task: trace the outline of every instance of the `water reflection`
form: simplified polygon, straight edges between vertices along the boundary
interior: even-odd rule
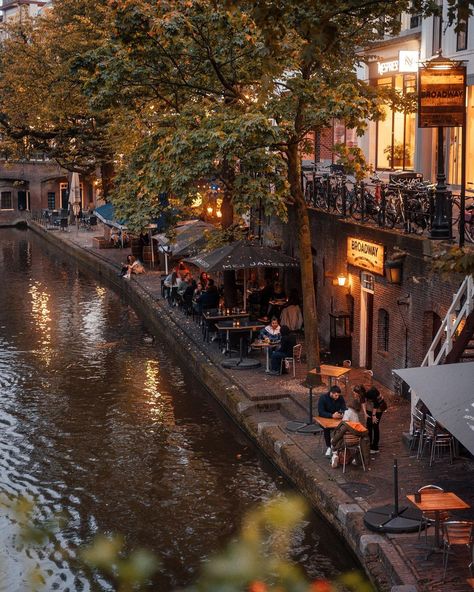
[[[162,559],[163,566],[149,590],[171,590],[194,580],[201,562],[235,535],[243,513],[257,502],[279,493],[283,483],[193,379],[191,368],[177,366],[158,339],[156,344],[144,343],[146,331],[136,313],[107,288],[63,260],[47,254],[41,240],[30,233],[13,230],[0,230],[0,271],[3,281],[0,297],[0,492],[11,496],[25,494],[35,498],[40,516],[47,518],[60,511],[68,520],[44,551],[17,550],[12,520],[0,514],[7,576],[0,578],[0,590],[24,591],[23,559],[37,561],[47,576],[46,590],[113,590],[112,584],[96,574],[84,573],[76,562],[77,548],[91,540],[97,532],[119,532],[125,534],[127,548],[148,547]],[[295,535],[292,551],[312,577],[335,573],[354,564],[339,541],[314,515]]]

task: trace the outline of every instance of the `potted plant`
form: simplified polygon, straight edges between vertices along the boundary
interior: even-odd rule
[[[384,153],[387,157],[388,163],[390,168],[402,167],[405,161],[405,165],[409,164],[410,158],[410,152],[406,146],[399,142],[395,142],[393,146],[393,153],[392,152],[392,146],[388,145],[384,150]]]

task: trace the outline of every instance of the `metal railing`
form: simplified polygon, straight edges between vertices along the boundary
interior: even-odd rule
[[[334,172],[318,171],[303,174],[303,187],[306,201],[309,207],[322,210],[363,223],[367,223],[388,229],[399,229],[408,234],[429,235],[433,223],[435,210],[435,186],[425,182],[418,178],[399,179],[393,178],[386,184],[377,177],[373,177],[370,182],[355,182],[336,169]],[[460,217],[460,198],[448,192],[448,216],[451,220],[452,236],[456,235]],[[472,196],[466,197],[465,235],[466,241],[474,242],[474,200]]]
[[[451,350],[455,339],[463,324],[474,309],[474,279],[472,275],[467,275],[456,294],[454,295],[452,303],[436,335],[435,336],[421,365],[426,366],[437,365],[441,363]]]

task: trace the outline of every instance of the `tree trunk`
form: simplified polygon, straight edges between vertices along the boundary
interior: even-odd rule
[[[102,185],[102,196],[105,201],[110,193],[113,186],[113,179],[115,172],[113,163],[109,162],[105,162],[101,164],[100,169]]]
[[[237,304],[237,295],[235,271],[231,270],[223,272],[224,298],[224,306],[227,308],[234,308]],[[223,229],[229,228],[233,223],[233,216],[232,193],[226,186],[223,193],[221,208],[222,217],[221,220],[221,225]],[[233,171],[227,168],[227,173],[233,175]]]
[[[303,299],[303,309],[306,355],[308,371],[320,365],[320,359],[317,310],[313,276],[313,266],[311,246],[311,233],[308,212],[301,186],[300,175],[301,164],[299,151],[297,143],[289,146],[287,154],[288,160],[288,178],[290,185],[290,190],[296,212],[298,244],[301,272],[301,283]]]

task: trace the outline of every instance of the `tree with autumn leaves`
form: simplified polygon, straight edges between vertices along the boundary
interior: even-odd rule
[[[340,0],[281,0],[274,2],[215,0],[170,0],[157,3],[146,0],[118,0],[92,6],[81,0],[59,0],[47,15],[31,25],[22,46],[22,24],[17,27],[15,42],[5,41],[0,70],[7,80],[0,87],[0,97],[7,96],[0,119],[6,141],[15,141],[17,145],[40,145],[57,158],[77,163],[82,156],[89,165],[103,161],[116,169],[113,198],[118,210],[136,229],[163,210],[159,195],[165,192],[175,196],[174,207],[188,206],[196,193],[196,182],[203,178],[216,177],[223,189],[223,227],[231,226],[235,213],[243,212],[260,203],[266,211],[285,218],[287,207],[294,207],[301,273],[307,361],[310,368],[319,365],[318,327],[314,287],[309,218],[301,186],[301,151],[309,132],[328,126],[333,119],[340,119],[361,134],[368,121],[380,117],[382,96],[355,76],[355,67],[361,59],[360,49],[398,30],[401,10],[429,13],[438,9],[433,1]],[[457,10],[469,10],[470,2],[449,0],[449,16],[454,19]],[[28,107],[27,92],[41,76],[38,96]],[[51,23],[60,23],[71,34],[53,37]],[[16,89],[24,90],[18,106],[14,98]],[[20,65],[27,51],[28,71]],[[14,81],[8,69],[18,73]]]

